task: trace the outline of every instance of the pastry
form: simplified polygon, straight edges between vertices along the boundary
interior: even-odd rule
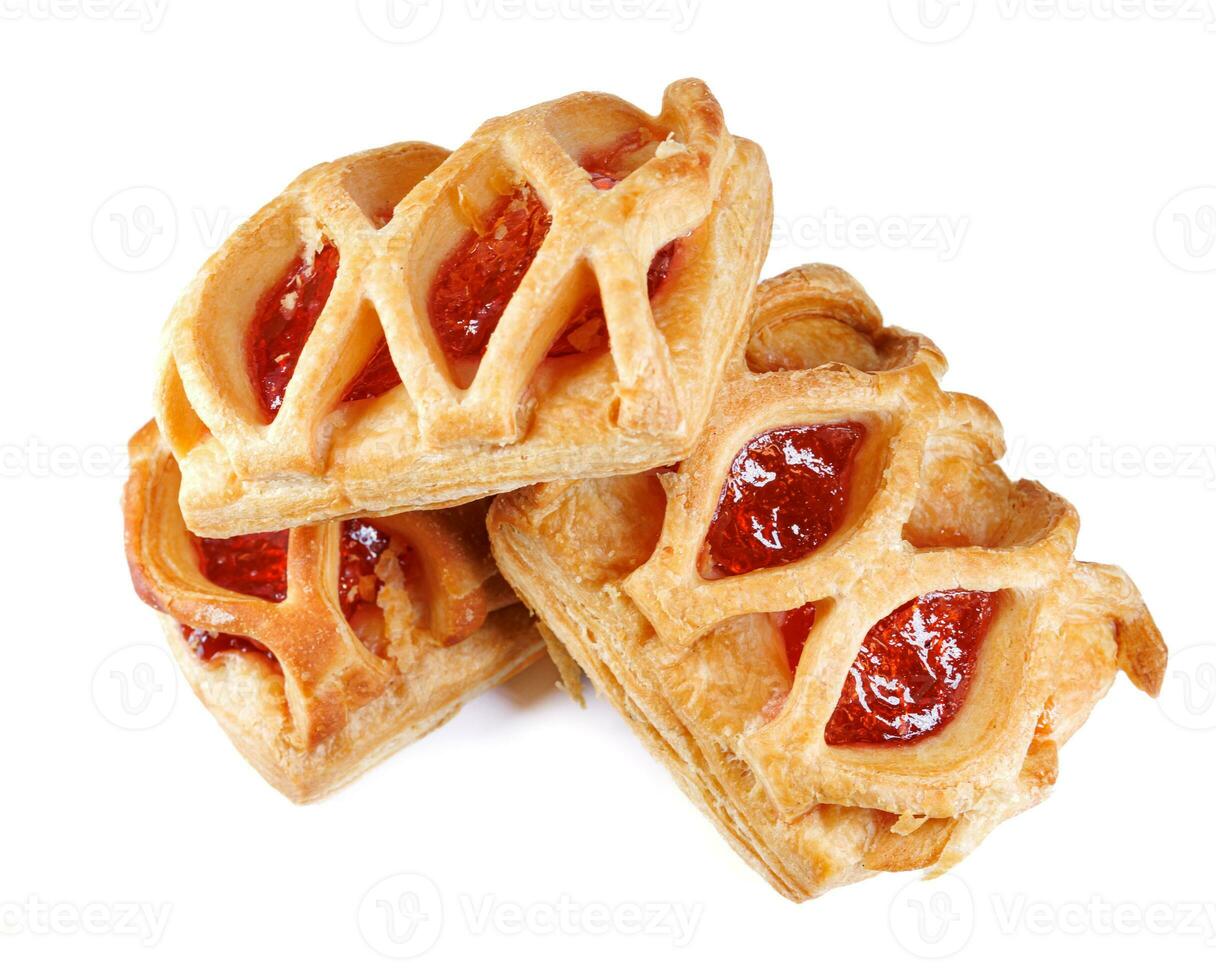
[[[489,523],[494,555],[509,582],[542,619],[547,643],[573,657],[737,849],[784,895],[801,901],[878,871],[952,867],[1002,821],[1044,799],[1057,776],[1057,753],[1123,670],[1136,686],[1154,695],[1161,685],[1167,651],[1135,587],[1121,570],[1074,560],[1078,518],[1071,505],[1036,484],[1010,481],[996,463],[1004,450],[999,422],[983,402],[940,389],[946,360],[927,339],[889,326],[853,278],[831,267],[807,266],[760,284],[748,344],[719,393],[703,436],[678,468],[610,479],[567,481],[515,491],[492,504]]]
[[[269,783],[297,803],[309,802],[334,791],[392,753],[447,721],[468,701],[532,663],[544,649],[527,613],[497,573],[485,542],[485,503],[374,520],[353,520],[224,539],[197,538],[186,529],[178,504],[180,470],[152,422],[130,441],[131,472],[124,497],[126,548],[133,583],[142,600],[160,612],[171,652],[194,691],[242,753]]]
[[[166,326],[157,418],[182,469],[182,509],[187,525],[198,534],[225,537],[334,519],[453,505],[543,480],[623,474],[673,462],[686,454],[700,430],[729,358],[739,347],[771,225],[771,193],[760,148],[727,132],[720,107],[703,83],[688,79],[669,86],[657,118],[611,96],[582,93],[489,121],[452,155],[423,144],[401,144],[314,167],[242,227],[206,264]]]

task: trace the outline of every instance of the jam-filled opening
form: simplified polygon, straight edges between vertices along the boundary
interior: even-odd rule
[[[458,379],[469,373],[459,368],[479,361],[507,306],[540,249],[551,225],[551,216],[532,186],[523,183],[494,204],[483,216],[466,215],[472,225],[439,266],[432,281],[428,299],[429,317],[440,347]]]
[[[733,458],[703,545],[700,563],[703,576],[711,579],[791,564],[818,550],[840,529],[848,513],[854,480],[855,462],[868,433],[867,426],[858,420],[820,424],[788,426],[767,431],[751,439]]]
[[[282,602],[287,596],[287,559],[289,532],[285,530],[237,536],[226,539],[214,539],[191,536],[200,571],[207,580],[218,587],[274,603]],[[202,661],[209,662],[221,655],[246,654],[265,659],[277,668],[278,661],[270,650],[253,638],[181,625],[182,632],[189,646]]]
[[[386,571],[381,565],[382,558],[394,543],[390,535],[373,523],[359,519],[344,521],[341,529],[338,592],[342,612],[361,642],[374,654],[385,657],[387,647],[383,614],[377,602]],[[396,561],[407,580],[418,578],[413,550],[407,546],[397,546]]]
[[[667,135],[652,127],[641,125],[626,131],[605,144],[582,153],[578,161],[596,189],[609,190],[653,158]]]
[[[784,612],[773,614],[774,621],[780,632],[791,673],[796,673],[807,641],[814,627],[818,613],[816,602],[811,602]]]
[[[391,356],[380,320],[370,303],[365,303],[360,311],[360,317],[369,321],[369,330],[375,330],[377,340],[359,373],[353,378],[342,395],[341,403],[346,404],[377,398],[400,385],[401,379]]]
[[[332,243],[323,240],[318,247],[297,257],[274,284],[264,292],[257,304],[246,334],[246,356],[249,374],[256,398],[266,422],[274,420],[282,406],[286,390],[295,370],[301,353],[330,296],[339,268],[339,252]]]
[[[1000,594],[978,591],[955,590],[927,593],[904,604],[871,628],[850,670],[836,707],[825,730],[825,742],[831,746],[855,746],[894,743],[909,744],[942,732],[956,717],[966,701],[975,674],[978,656],[1000,607]]]
[[[524,182],[504,193],[486,207],[476,209],[465,194],[458,194],[460,216],[468,228],[436,268],[426,300],[430,321],[455,383],[467,387],[498,323],[540,249],[551,227],[552,217],[534,188]],[[652,157],[664,136],[651,128],[634,125],[596,149],[586,152],[579,160],[594,188],[609,191]],[[574,307],[547,354],[551,358],[601,353],[609,346],[602,300],[594,289]],[[680,266],[681,239],[664,244],[653,257],[647,272],[647,293],[653,302]]]
[[[200,571],[213,585],[238,593],[278,604],[287,597],[288,530],[216,539],[192,537]],[[342,523],[339,540],[338,598],[343,615],[367,648],[380,656],[385,652],[383,617],[377,603],[383,581],[376,568],[392,543],[390,536],[368,520],[354,519]],[[253,654],[278,664],[273,652],[253,638],[182,625],[183,634],[193,651],[205,662],[226,654]],[[406,578],[416,577],[412,550],[407,546],[397,550],[397,560]]]

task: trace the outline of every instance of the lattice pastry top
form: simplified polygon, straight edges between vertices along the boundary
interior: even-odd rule
[[[785,894],[802,900],[875,871],[951,866],[995,825],[1043,798],[1056,778],[1056,750],[1079,728],[1121,667],[1141,689],[1157,693],[1165,668],[1165,644],[1131,581],[1118,568],[1078,563],[1073,557],[1078,517],[1068,504],[1036,484],[1010,481],[995,462],[1003,450],[1000,424],[981,401],[940,390],[945,358],[927,339],[884,325],[877,309],[857,283],[838,269],[809,265],[760,284],[747,354],[717,396],[708,427],[680,467],[650,475],[549,484],[500,496],[490,511],[490,535],[499,567],[545,624],[548,637],[581,663],[741,852]]]
[[[1123,666],[1138,685],[1156,691],[1166,657],[1161,637],[1130,583],[1117,569],[1078,564],[1073,555],[1079,520],[1072,506],[1035,483],[1009,483],[994,462],[1005,452],[1000,423],[983,402],[938,387],[945,359],[926,339],[887,327],[860,286],[840,271],[813,266],[769,281],[758,294],[749,369],[723,386],[709,426],[678,472],[664,477],[668,511],[655,552],[623,585],[665,641],[681,647],[733,617],[754,613],[782,613],[792,635],[805,637],[792,690],[741,739],[739,749],[783,815],[799,815],[820,802],[863,806],[916,817],[949,817],[977,807],[986,789],[1017,777],[1048,694],[1053,670],[1043,651],[1081,606],[1105,608],[1119,635]],[[804,333],[806,309],[816,296],[823,317],[837,326],[819,335],[826,361],[803,348],[790,371],[783,348],[787,303],[796,309]],[[916,683],[901,681],[898,672],[918,662],[928,670]]]
[[[371,520],[353,520],[223,539],[196,538],[186,527],[178,506],[180,471],[152,422],[131,439],[131,472],[124,499],[127,556],[134,585],[142,600],[163,613],[172,650],[195,690],[241,750],[268,780],[297,801],[312,799],[344,783],[392,750],[451,716],[467,699],[536,658],[541,642],[490,557],[484,531],[485,504]]]
[[[767,168],[758,146],[728,134],[719,106],[702,82],[687,80],[669,86],[657,118],[609,95],[577,94],[487,122],[453,155],[423,144],[401,144],[310,169],[246,224],[209,260],[168,321],[157,415],[183,473],[182,510],[197,533],[225,536],[348,516],[382,514],[467,501],[541,480],[623,473],[672,462],[690,449],[730,355],[738,348],[772,222]]]

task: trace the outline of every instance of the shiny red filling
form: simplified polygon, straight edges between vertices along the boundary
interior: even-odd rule
[[[450,360],[480,357],[510,300],[542,245],[551,223],[549,212],[530,186],[524,184],[499,203],[486,218],[484,231],[469,231],[440,266],[431,287],[429,298],[429,315],[441,347]]]
[[[390,538],[374,525],[365,521],[356,519],[344,522],[341,531],[338,592],[340,603],[345,617],[350,621],[361,605],[374,605],[381,583],[374,573],[377,562],[390,543]]]
[[[289,532],[284,531],[237,536],[227,539],[193,538],[200,570],[207,579],[219,587],[272,602],[281,602],[286,598],[287,584],[286,567]],[[253,638],[193,628],[183,624],[182,632],[194,653],[206,662],[221,654],[236,653],[256,654],[277,664],[274,654]]]
[[[401,380],[392,359],[385,339],[381,338],[371,357],[343,395],[342,402],[349,403],[374,398],[392,389],[401,384]]]
[[[940,731],[955,717],[964,703],[974,672],[977,655],[989,631],[998,604],[995,592],[950,591],[925,594],[900,607],[871,629],[851,669],[836,708],[825,731],[825,741],[831,746],[876,744],[895,741],[910,743]]]
[[[287,556],[289,531],[245,535],[226,539],[194,538],[200,570],[209,581],[221,588],[273,602],[283,602],[287,593]],[[389,536],[369,522],[355,519],[343,522],[340,539],[338,594],[344,616],[350,622],[363,607],[375,605],[381,583],[375,574],[376,564],[390,542]],[[274,654],[253,638],[209,631],[182,625],[183,634],[197,655],[207,661],[225,653],[254,653],[275,661]],[[403,569],[407,569],[407,551],[400,558]]]
[[[816,620],[816,607],[814,603],[808,603],[803,606],[778,615],[778,621],[791,671],[796,671],[800,662],[804,647]]]
[[[796,426],[772,430],[754,438],[734,457],[706,538],[707,556],[715,574],[736,575],[795,562],[816,550],[839,528],[847,507],[854,460],[866,432],[865,426],[856,422]]]
[[[538,252],[551,225],[551,217],[533,189],[525,184],[500,202],[484,220],[485,229],[469,231],[440,266],[430,291],[429,314],[442,349],[450,361],[480,357],[510,300]],[[634,170],[662,137],[640,128],[604,149],[588,154],[581,162],[595,187],[608,191]],[[595,295],[575,310],[548,354],[557,357],[600,350],[608,344],[601,300]],[[673,241],[655,253],[647,277],[649,295],[652,299],[671,273],[678,243]]]
[[[211,582],[221,588],[273,602],[283,602],[287,593],[287,559],[289,531],[279,531],[236,536],[225,539],[193,538],[201,572]]]
[[[297,258],[278,283],[271,287],[258,302],[247,336],[246,351],[250,375],[260,405],[268,421],[274,420],[282,404],[285,391],[296,367],[301,352],[330,295],[339,267],[339,255],[336,247],[326,241],[314,255]]]

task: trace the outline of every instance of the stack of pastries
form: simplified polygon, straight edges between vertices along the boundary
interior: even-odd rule
[[[124,506],[128,560],[138,595],[161,613],[171,650],[195,692],[262,776],[297,803],[321,798],[454,715],[465,702],[549,653],[576,697],[584,671],[733,846],[783,895],[800,901],[879,871],[950,867],[1000,822],[1045,798],[1057,776],[1057,753],[1122,671],[1151,695],[1162,683],[1166,648],[1134,585],[1120,569],[1075,561],[1078,516],[1064,499],[1001,472],[1001,424],[980,400],[942,390],[945,358],[928,339],[887,325],[854,279],[830,266],[806,266],[758,283],[771,231],[771,188],[762,150],[727,131],[719,104],[699,80],[670,85],[656,117],[608,95],[580,93],[487,122],[455,153],[422,143],[400,143],[311,168],[248,221],[209,260],[174,309],[164,332],[154,420],[134,436]]]

